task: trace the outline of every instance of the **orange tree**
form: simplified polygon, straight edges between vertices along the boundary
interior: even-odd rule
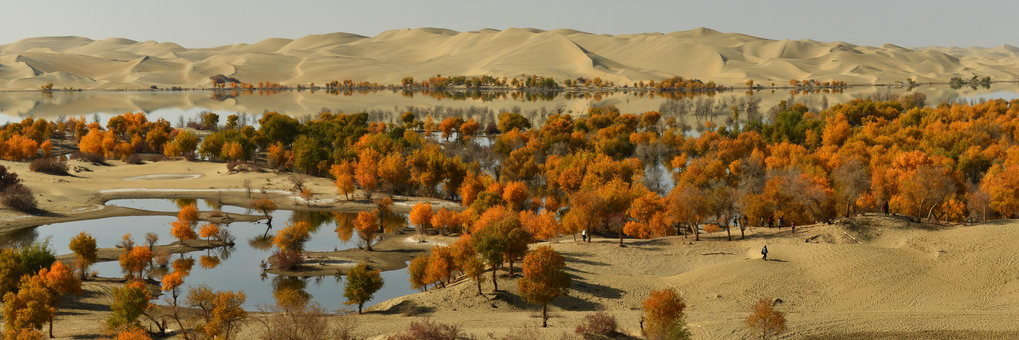
[[[567,294],[571,280],[568,274],[564,271],[565,263],[564,257],[548,246],[542,246],[531,251],[524,257],[522,267],[524,277],[519,280],[518,286],[521,297],[528,302],[542,305],[542,327],[547,327],[547,304],[554,298]]]
[[[686,307],[685,303],[673,287],[660,290],[653,290],[647,299],[643,302],[644,321],[644,332],[649,339],[653,339],[662,338],[666,339],[689,338],[689,332],[686,327],[683,312]]]

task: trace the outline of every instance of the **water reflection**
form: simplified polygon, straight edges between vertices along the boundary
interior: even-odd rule
[[[231,247],[223,247],[182,254],[176,253],[169,254],[157,252],[143,275],[157,279],[176,270],[189,272],[181,288],[185,293],[189,287],[205,284],[215,289],[244,290],[249,297],[243,308],[254,311],[257,305],[275,304],[277,287],[302,287],[298,295],[306,294],[327,309],[343,308],[343,280],[329,276],[320,279],[286,278],[264,273],[261,266],[273,252],[272,242],[273,232],[265,233],[265,226],[259,223],[236,222],[220,226],[242,241]],[[69,254],[68,245],[71,237],[83,230],[95,237],[100,248],[110,248],[122,243],[124,234],[143,235],[151,233],[154,244],[166,244],[174,240],[170,233],[170,223],[176,218],[171,216],[128,216],[53,224],[18,231],[0,237],[3,243],[12,245],[28,243],[47,237],[52,237],[52,246],[58,254]],[[355,213],[323,212],[295,212],[279,210],[272,213],[274,218],[286,221],[306,220],[317,226],[305,246],[308,251],[328,251],[348,249],[357,246],[350,239],[352,223]],[[412,293],[405,268],[382,273],[387,279],[386,284],[369,305],[388,299]],[[119,200],[110,202],[159,207],[169,211],[175,210],[178,202],[170,200],[146,199],[142,200]],[[120,277],[124,275],[120,263],[114,261],[95,264],[91,269],[103,277]],[[395,230],[406,226],[406,215],[394,215],[385,218],[386,230]],[[211,205],[201,199],[197,201],[201,211],[211,210]],[[347,230],[345,240],[338,230]],[[146,236],[145,247],[151,238]]]
[[[373,120],[396,122],[402,112],[413,111],[438,118],[453,116],[478,118],[481,123],[491,122],[499,112],[520,112],[539,122],[552,113],[583,114],[589,107],[614,105],[627,114],[658,110],[668,103],[711,104],[698,106],[709,111],[710,115],[725,117],[734,103],[757,100],[762,112],[782,101],[792,99],[818,110],[858,98],[893,95],[899,96],[915,92],[924,93],[932,104],[967,98],[993,97],[995,93],[1019,93],[1019,84],[994,83],[985,88],[965,86],[954,89],[947,85],[928,85],[912,88],[905,86],[857,86],[835,91],[828,90],[778,89],[774,90],[734,91],[693,96],[689,93],[652,93],[630,89],[625,91],[528,93],[524,92],[462,91],[458,92],[436,91],[405,93],[398,91],[357,92],[332,94],[325,91],[287,91],[264,96],[229,95],[225,97],[208,91],[170,92],[112,92],[96,91],[54,92],[51,97],[40,96],[38,92],[0,92],[0,121],[19,121],[24,117],[55,119],[62,117],[94,116],[104,123],[111,115],[129,112],[145,112],[150,120],[163,119],[184,126],[186,120],[194,120],[202,111],[213,111],[222,115],[250,113],[257,115],[269,111],[276,111],[299,117],[316,115],[324,110],[335,112],[368,112]]]

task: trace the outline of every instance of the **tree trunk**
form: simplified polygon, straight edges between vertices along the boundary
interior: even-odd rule
[[[498,289],[496,277],[497,266],[493,266],[492,271],[493,291],[493,293],[498,291]]]
[[[545,328],[547,327],[547,318],[548,320],[547,313],[547,303],[544,303],[543,305],[542,314],[543,322],[542,327]]]
[[[619,246],[622,247],[623,247],[623,231],[622,227],[620,227],[619,232]]]
[[[726,224],[725,227],[726,228],[728,241],[730,241],[732,240],[731,229],[729,226],[729,225]]]
[[[513,263],[512,259],[508,261],[508,266],[509,270],[508,272],[510,277],[512,278],[513,274]]]
[[[695,235],[695,241],[699,241],[699,227],[695,224],[691,226],[691,230]]]
[[[49,338],[54,338],[53,331],[53,317],[50,317],[49,320],[49,326],[48,328]],[[55,315],[55,310],[54,313]]]
[[[358,314],[362,314],[363,302],[362,302],[358,304]]]
[[[740,226],[741,236],[741,240],[745,239],[745,226],[743,225]]]
[[[483,295],[480,279],[480,276],[479,278],[475,278],[475,279],[477,286],[478,291],[478,295]]]

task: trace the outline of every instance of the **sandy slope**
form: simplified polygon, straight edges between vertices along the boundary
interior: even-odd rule
[[[460,282],[447,289],[438,289],[384,302],[367,315],[355,317],[359,336],[388,335],[418,319],[399,315],[409,300],[423,312],[419,316],[453,324],[483,339],[490,333],[500,334],[532,332],[540,338],[558,339],[594,310],[603,309],[617,317],[625,333],[639,335],[640,303],[651,289],[675,287],[688,303],[688,324],[696,339],[750,338],[742,323],[752,304],[762,297],[780,298],[778,309],[786,313],[788,321],[787,338],[919,338],[941,337],[978,338],[1019,336],[1019,327],[1013,321],[1019,314],[1019,274],[1015,257],[1019,245],[1012,241],[1019,233],[1019,223],[1008,221],[973,226],[929,227],[911,224],[895,217],[867,216],[854,219],[855,226],[842,225],[800,227],[795,235],[788,230],[752,230],[746,240],[727,242],[720,232],[692,244],[680,237],[648,241],[627,240],[628,247],[620,248],[610,239],[590,245],[580,245],[567,240],[551,245],[566,256],[574,281],[570,297],[555,300],[549,329],[534,329],[540,323],[538,309],[522,302],[516,295],[516,284],[508,278],[500,278],[500,287],[506,292],[490,300],[477,296],[473,281]],[[758,250],[767,243],[774,261],[761,261]],[[492,287],[487,282],[483,287],[487,293]]]
[[[742,84],[747,78],[763,83],[786,83],[790,79],[842,80],[852,83],[890,82],[911,77],[919,81],[946,80],[954,76],[969,77],[975,74],[1013,80],[1018,74],[1019,48],[1007,45],[988,48],[905,48],[893,45],[861,46],[840,42],[773,40],[733,33],[724,33],[704,28],[660,34],[599,35],[564,29],[548,31],[518,28],[462,32],[433,28],[389,30],[371,38],[345,33],[311,35],[294,40],[273,38],[252,44],[240,44],[210,48],[189,49],[173,43],[119,39],[93,40],[81,37],[47,37],[26,39],[0,46],[0,89],[34,89],[50,81],[58,88],[138,88],[179,86],[208,87],[210,75],[223,74],[249,82],[270,81],[293,85],[348,79],[393,83],[408,75],[420,80],[437,74],[513,76],[536,74],[559,78],[598,77],[622,84],[677,75],[719,81],[725,84]]]

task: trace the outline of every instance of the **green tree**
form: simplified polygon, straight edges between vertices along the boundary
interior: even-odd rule
[[[151,296],[144,283],[140,281],[133,281],[126,284],[122,287],[113,289],[113,297],[114,301],[111,307],[112,313],[106,321],[108,329],[117,329],[123,326],[139,326],[137,319],[146,313],[152,306],[149,302]]]
[[[347,282],[344,293],[344,297],[348,300],[345,304],[354,304],[358,305],[358,313],[361,315],[364,303],[372,299],[375,292],[382,288],[384,281],[381,277],[378,269],[373,270],[369,269],[365,263],[361,263],[350,270],[347,274]]]
[[[309,174],[313,174],[319,172],[319,163],[328,159],[329,155],[326,150],[328,149],[317,140],[305,135],[300,135],[293,143],[293,149],[295,165],[298,169],[303,171]]]

